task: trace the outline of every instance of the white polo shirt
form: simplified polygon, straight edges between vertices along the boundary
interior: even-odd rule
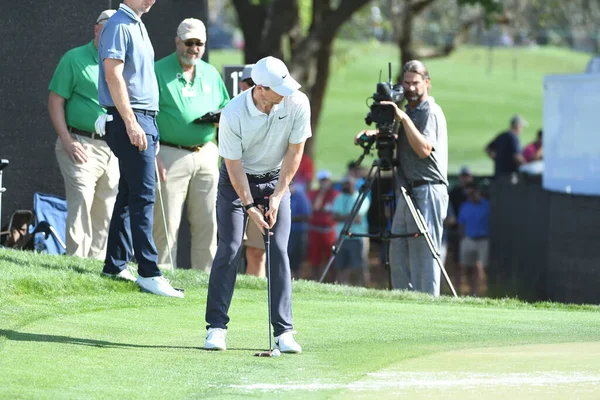
[[[252,89],[248,89],[231,100],[222,111],[219,123],[219,131],[218,142],[219,154],[224,158],[232,160],[241,160],[244,170],[250,174],[263,174],[280,168],[289,144],[300,144],[312,136],[310,122],[310,106],[308,98],[304,93],[297,91],[292,95],[284,97],[281,103],[273,107],[268,115],[257,109],[252,98]]]

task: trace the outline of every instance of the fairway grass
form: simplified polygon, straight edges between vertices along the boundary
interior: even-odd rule
[[[512,398],[566,398],[560,394],[576,393],[579,399],[597,393],[600,377],[600,309],[595,306],[568,306],[557,304],[528,304],[513,300],[432,298],[414,293],[380,291],[294,281],[294,322],[298,340],[303,346],[303,354],[261,359],[251,355],[268,347],[265,280],[249,277],[239,277],[231,308],[227,352],[208,352],[201,349],[205,334],[204,313],[208,275],[194,271],[177,271],[176,276],[168,275],[175,285],[186,288],[186,299],[171,299],[140,293],[135,285],[99,277],[101,262],[0,250],[0,398],[54,398],[58,399],[105,398],[151,399],[156,398],[375,398],[475,398],[482,393],[499,398],[510,392]]]

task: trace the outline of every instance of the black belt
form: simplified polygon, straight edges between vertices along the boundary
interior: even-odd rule
[[[190,146],[186,146],[178,145],[161,140],[160,139],[160,144],[166,146],[180,149],[185,150],[192,152],[197,152],[201,150],[201,149],[206,143],[198,145]]]
[[[71,133],[87,137],[93,139],[107,141],[104,137],[97,134],[77,129],[78,128],[69,127],[69,129],[70,133]]]
[[[155,117],[158,113],[158,111],[152,110],[146,110],[142,109],[132,108],[133,111],[137,113],[139,113],[150,116]],[[107,107],[108,112],[109,111],[116,112],[118,113],[118,111],[116,107]]]
[[[416,180],[418,181],[414,181],[408,185],[412,188],[415,188],[421,186],[427,185],[428,184],[432,185],[439,184],[445,184],[445,182],[441,181],[434,181],[420,180]]]
[[[271,171],[263,174],[247,174],[248,181],[251,183],[260,184],[269,182],[279,177],[280,172],[279,168],[278,170]]]

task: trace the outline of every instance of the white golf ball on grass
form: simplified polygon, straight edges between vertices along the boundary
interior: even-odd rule
[[[279,349],[274,349],[272,352],[272,356],[275,357],[280,357],[281,354]]]

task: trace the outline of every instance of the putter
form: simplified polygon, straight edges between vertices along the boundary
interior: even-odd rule
[[[264,236],[266,261],[267,285],[268,309],[268,321],[269,349],[266,351],[253,354],[258,357],[273,357],[272,335],[271,312],[271,297],[270,258],[270,230],[271,229],[267,228]],[[268,210],[268,197],[263,198],[263,211],[265,214]]]
[[[174,275],[175,271],[175,266],[173,262],[171,250],[172,249],[170,244],[169,233],[167,225],[164,207],[160,178],[158,166],[158,163],[155,159],[155,167],[157,180],[158,182],[157,187],[160,201],[161,211],[165,232],[167,243],[168,249],[169,259],[171,266],[171,271]],[[184,290],[176,289],[177,290],[183,291]]]
[[[157,181],[157,186],[163,221],[167,243],[168,249],[169,259],[171,267],[171,271],[175,276],[175,267],[172,256],[171,250],[171,246],[169,237],[169,233],[167,225],[166,218],[164,210],[164,203],[162,193],[160,178],[158,167],[158,163],[155,158],[155,166]],[[172,287],[177,291],[184,293],[186,291],[182,288]]]

